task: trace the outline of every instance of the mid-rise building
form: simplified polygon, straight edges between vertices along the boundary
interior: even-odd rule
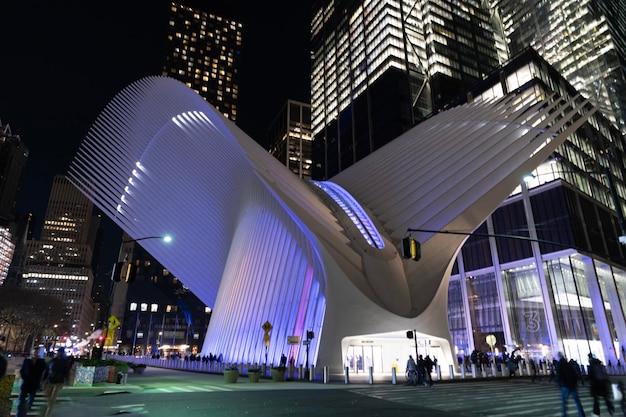
[[[170,2],[169,22],[165,50],[165,61],[162,74],[183,82],[210,103],[225,116],[234,122],[237,118],[242,38],[242,22],[229,16],[232,12],[227,8],[222,6],[218,8],[215,4],[209,6],[191,0]]]
[[[173,354],[185,355],[199,353],[202,347],[211,313],[211,309],[205,305],[175,276],[144,249],[139,242],[130,242],[124,247],[132,250],[131,266],[135,269],[133,282],[129,284],[119,283],[127,288],[123,312],[117,312],[122,323],[116,350],[124,354],[169,356]]]
[[[269,152],[286,166],[295,174],[301,178],[307,180],[312,179],[312,142],[311,119],[311,105],[293,100],[288,100],[276,117],[268,129],[268,135],[270,146]]]

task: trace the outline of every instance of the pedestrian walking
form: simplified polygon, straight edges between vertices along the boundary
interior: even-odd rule
[[[600,398],[603,398],[610,415],[613,415],[614,411],[614,406],[609,397],[609,392],[610,382],[607,376],[604,366],[600,360],[596,358],[591,353],[588,355],[589,359],[589,368],[588,375],[591,395],[593,398],[593,415],[599,417],[600,415]]]
[[[46,363],[44,359],[40,357],[38,349],[32,349],[29,357],[25,358],[20,368],[20,374],[22,381],[19,391],[16,417],[26,417],[28,412],[32,407],[37,393],[41,388],[42,377],[46,369]]]
[[[532,377],[530,382],[535,382],[538,378],[539,382],[542,382],[542,378],[540,374],[539,373],[539,367],[537,363],[533,358],[529,358],[529,365]]]
[[[63,349],[59,349],[56,353],[54,358],[48,362],[48,365],[44,373],[45,385],[45,391],[47,398],[47,406],[45,412],[44,417],[52,417],[52,410],[55,404],[58,394],[62,388],[69,373],[70,364],[65,355]]]
[[[428,355],[424,358],[424,365],[425,373],[424,384],[428,386],[429,387],[433,387],[433,383],[432,376],[431,374],[435,365],[434,361]]]
[[[558,363],[557,361],[556,371],[559,381],[561,391],[562,413],[562,417],[567,417],[567,405],[568,399],[571,395],[577,408],[579,417],[585,417],[585,413],[582,406],[578,393],[578,377],[576,371],[567,360],[562,352],[558,352]]]
[[[409,360],[408,358],[406,367],[407,375],[407,385],[417,385],[417,372],[416,363],[412,356],[413,355],[409,355]]]
[[[557,384],[559,383],[558,379],[557,370],[558,359],[554,358],[553,359],[550,363],[550,374],[549,378],[548,383],[552,383],[554,380]]]

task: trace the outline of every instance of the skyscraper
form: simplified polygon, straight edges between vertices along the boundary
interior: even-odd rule
[[[210,103],[230,120],[236,121],[239,90],[239,76],[241,56],[242,30],[242,23],[228,16],[230,11],[225,7],[216,8],[214,4],[210,6],[200,6],[190,0],[181,2],[177,1],[171,2],[164,65],[162,74],[183,82]]]
[[[16,198],[19,188],[19,184],[29,155],[29,151],[21,140],[19,135],[13,134],[9,125],[4,123],[0,120],[0,223],[5,223],[13,218],[13,210]]]
[[[595,1],[591,0],[571,1],[534,1],[522,2],[511,0],[492,0],[493,10],[500,15],[502,34],[507,40],[511,57],[515,56],[528,47],[532,47],[583,95],[600,104],[603,114],[621,130],[622,134],[626,132],[626,4],[622,1]]]
[[[13,134],[9,125],[4,125],[0,119],[0,285],[3,284],[8,275],[11,262],[14,255],[18,224],[14,222],[14,212],[13,212],[22,174],[28,158],[28,150],[21,141],[20,136]]]
[[[315,138],[314,178],[329,178],[348,167],[401,134],[423,119],[445,107],[448,102],[498,67],[497,40],[490,26],[490,10],[478,2],[462,1],[453,5],[447,2],[424,2],[419,4],[412,0],[388,0],[362,1],[320,0],[314,2],[312,24],[312,50],[313,56],[311,80],[312,127]]]
[[[533,2],[495,1],[489,10],[463,2],[379,1],[316,1],[312,24],[313,56],[312,81],[313,130],[315,137],[315,178],[330,178],[393,139],[411,123],[420,123],[422,118],[465,101],[492,101],[512,93],[524,100],[552,95],[579,102],[578,93],[599,105],[600,111],[578,130],[572,130],[567,141],[533,173],[532,181],[522,183],[512,195],[468,240],[458,257],[451,278],[449,297],[449,317],[455,349],[467,355],[474,349],[489,351],[485,336],[495,334],[500,351],[521,346],[528,353],[541,358],[561,348],[572,358],[587,359],[578,352],[592,352],[615,363],[626,330],[625,311],[619,300],[626,292],[624,248],[618,241],[625,235],[623,215],[626,198],[623,131],[624,93],[624,14],[626,9],[609,2]],[[379,88],[393,73],[403,86],[409,80],[420,87],[403,96],[391,87]],[[551,242],[533,243],[495,239],[494,234],[517,234]],[[383,141],[375,142],[382,132],[383,120],[389,136]],[[386,106],[386,117],[378,119],[377,106]],[[372,31],[382,15],[387,25]],[[473,66],[466,61],[482,60],[482,66]],[[499,60],[507,65],[493,65]]]
[[[268,137],[270,145],[270,153],[285,165],[295,174],[301,178],[307,180],[312,179],[312,145],[311,122],[311,105],[293,100],[288,100],[268,129]]]
[[[26,242],[27,253],[21,283],[23,288],[39,291],[58,298],[65,303],[66,317],[63,323],[59,323],[59,328],[68,335],[83,338],[91,330],[91,325],[94,321],[94,308],[91,296],[94,279],[92,267],[93,248],[100,219],[92,214],[93,204],[82,194],[63,175],[57,175],[54,179],[45,217],[41,240],[30,240]]]
[[[449,323],[453,341],[459,356],[470,356],[473,350],[490,352],[486,337],[493,334],[498,351],[509,354],[516,349],[537,360],[549,358],[559,350],[584,365],[590,352],[606,363],[621,360],[619,347],[626,343],[626,315],[622,300],[626,291],[626,247],[620,243],[620,236],[626,235],[622,217],[626,205],[624,157],[625,144],[619,130],[598,110],[583,127],[572,132],[567,140],[542,164],[528,174],[507,200],[470,236],[457,257],[450,281],[448,303]],[[580,94],[532,49],[528,49],[475,88],[468,97],[476,101],[491,100],[513,90],[521,99],[554,94],[567,101]],[[510,235],[523,236],[519,239],[505,238]]]

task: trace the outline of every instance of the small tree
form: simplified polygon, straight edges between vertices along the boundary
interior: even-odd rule
[[[13,340],[13,350],[19,350],[26,351],[34,347],[35,340],[45,334],[53,334],[55,324],[61,323],[65,316],[65,307],[63,302],[57,298],[37,291],[8,287],[0,287],[0,323],[4,329],[5,345],[9,349],[9,342]],[[30,336],[31,345],[27,347],[26,343]]]

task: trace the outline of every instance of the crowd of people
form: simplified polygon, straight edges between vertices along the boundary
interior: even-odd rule
[[[616,402],[618,401],[624,417],[626,417],[626,389],[622,382],[613,383],[607,375],[606,366],[592,354],[588,354],[589,362],[587,370],[574,359],[567,359],[563,353],[559,352],[553,361],[537,361],[528,357],[528,367],[531,377],[531,382],[542,381],[541,376],[543,370],[547,371],[550,375],[548,382],[558,384],[560,391],[562,417],[567,417],[567,407],[570,397],[574,402],[579,417],[585,417],[586,415],[579,397],[579,385],[585,386],[587,381],[593,401],[593,417],[601,416],[601,408],[605,407],[609,415],[613,416],[616,409]],[[420,356],[416,362],[410,354],[406,367],[408,380],[407,384],[428,384],[430,373],[429,368],[425,365],[426,361]],[[470,356],[458,357],[459,365],[467,370],[472,364],[481,369],[491,366],[492,362],[488,355],[475,350]],[[526,360],[514,352],[510,355],[504,355],[496,360],[495,362],[506,366],[510,376],[514,375],[519,366],[525,366]],[[410,375],[416,375],[415,379],[410,377]],[[431,381],[429,386],[433,386]]]
[[[560,389],[562,416],[566,417],[567,406],[570,398],[574,401],[579,417],[586,417],[578,392],[580,386],[587,381],[593,401],[593,417],[600,417],[601,408],[605,408],[612,417],[616,408],[615,401],[619,401],[620,408],[626,417],[626,398],[623,384],[613,384],[607,375],[605,365],[591,353],[588,355],[589,365],[586,372],[584,367],[572,359],[568,360],[563,353],[559,352],[554,360],[545,363],[545,367],[550,373],[548,383],[556,382]],[[50,417],[59,392],[66,383],[70,373],[71,361],[65,355],[63,349],[57,350],[52,359],[46,360],[43,350],[33,349],[23,362],[19,371],[21,382],[17,405],[17,417],[26,417],[38,392],[43,391],[47,398],[44,417]],[[410,354],[406,367],[408,384],[432,387],[433,383],[431,374],[437,363],[437,359],[419,355],[416,360]],[[191,355],[184,360],[208,362],[223,362],[222,355]],[[529,359],[529,363],[533,382],[540,377],[540,366],[534,359]],[[7,361],[0,351],[0,379],[5,375],[7,368]],[[472,363],[483,365],[484,358],[477,354],[469,358]],[[504,363],[520,362],[522,358],[512,355]],[[281,365],[287,362],[283,354]],[[458,362],[461,366],[465,365],[462,360]]]

